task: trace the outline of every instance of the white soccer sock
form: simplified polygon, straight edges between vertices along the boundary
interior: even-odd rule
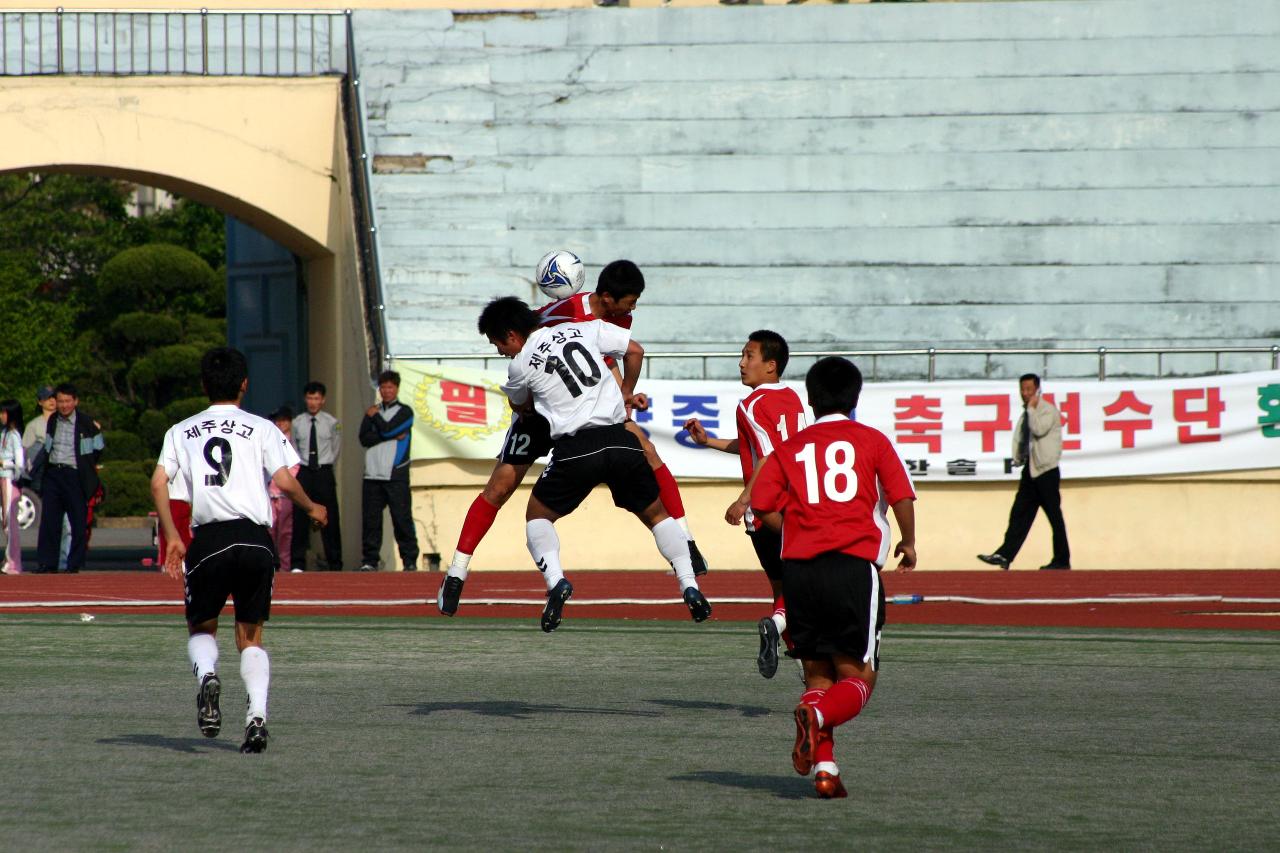
[[[681,590],[691,587],[698,588],[694,575],[687,537],[677,521],[669,517],[652,528],[652,532],[661,555],[673,566]]]
[[[456,550],[453,559],[447,571],[447,575],[451,577],[455,577],[465,581],[467,577],[469,564],[472,555],[464,553]]]
[[[270,671],[269,656],[262,647],[250,646],[241,651],[240,672],[248,694],[248,706],[246,714],[246,726],[256,717],[266,720]]]
[[[683,516],[675,520],[682,530],[686,538],[690,540],[693,539],[687,520],[687,516]]]
[[[198,686],[202,681],[205,675],[216,672],[218,657],[218,646],[214,636],[207,633],[199,633],[188,636],[188,655]]]
[[[548,590],[553,589],[564,576],[560,561],[559,553],[560,543],[553,524],[546,519],[534,519],[526,522],[527,547],[537,566],[544,576],[544,581]]]
[[[839,776],[839,768],[835,762],[818,762],[815,766],[815,772],[825,772],[835,776]]]
[[[771,618],[780,634],[786,630],[787,624],[785,614],[776,611],[771,617]]]

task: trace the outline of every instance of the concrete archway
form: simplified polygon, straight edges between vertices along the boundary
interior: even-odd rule
[[[350,427],[351,436],[337,471],[343,507],[344,562],[355,566],[359,552],[359,502],[362,456],[353,435],[369,396],[367,343],[358,276],[345,129],[341,107],[341,81],[335,77],[296,79],[143,77],[136,78],[30,77],[6,79],[6,107],[0,113],[0,173],[42,171],[102,175],[165,189],[213,206],[258,230],[302,259],[308,284],[310,373],[330,387],[329,409]]]

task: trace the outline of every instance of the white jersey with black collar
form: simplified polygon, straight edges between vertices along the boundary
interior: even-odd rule
[[[630,330],[599,320],[538,328],[530,335],[520,353],[515,356],[509,366],[508,382],[502,388],[513,403],[520,405],[533,398],[537,411],[548,420],[552,439],[574,434],[581,428],[623,423],[626,416],[621,390],[604,361],[606,355],[621,358],[626,352],[630,339]]]
[[[170,428],[166,434],[158,463],[180,491],[184,490],[192,505],[192,528],[207,523],[245,519],[267,527],[273,522],[267,483],[277,470],[298,464],[299,459],[288,438],[270,421],[243,411],[235,405],[225,404],[212,406]]]

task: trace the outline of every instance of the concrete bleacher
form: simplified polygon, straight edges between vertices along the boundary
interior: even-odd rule
[[[533,296],[531,267],[549,248],[571,248],[587,260],[591,280],[604,261],[628,256],[642,265],[650,285],[636,318],[636,337],[652,350],[735,349],[752,328],[775,327],[798,348],[1272,345],[1280,335],[1280,3],[1262,0],[1215,4],[1182,0],[1036,2],[792,7],[538,10],[525,12],[355,11],[355,37],[370,140],[391,353],[484,353],[474,322],[480,307],[493,295]],[[950,362],[949,375],[1015,375],[1028,367],[1027,356]],[[1090,375],[1098,370],[1095,356],[1058,356],[1049,361],[1054,375]],[[1121,355],[1110,362],[1111,373],[1152,373],[1155,357]],[[1166,358],[1164,371],[1212,370],[1212,356]],[[1264,368],[1269,357],[1223,356],[1222,369]],[[881,377],[919,374],[917,361],[880,365]],[[693,361],[665,365],[668,376],[702,369]]]

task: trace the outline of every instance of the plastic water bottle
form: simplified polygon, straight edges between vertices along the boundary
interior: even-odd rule
[[[905,594],[901,595],[894,595],[889,601],[894,604],[914,604],[923,602],[924,596],[920,594]]]

